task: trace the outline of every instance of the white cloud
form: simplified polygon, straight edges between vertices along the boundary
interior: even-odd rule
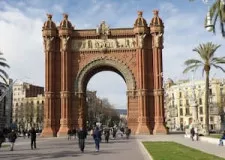
[[[11,77],[18,79],[22,79],[25,77],[30,77],[31,81],[35,82],[35,83],[43,85],[45,80],[43,79],[44,73],[44,55],[43,53],[41,28],[44,22],[39,18],[30,18],[24,15],[24,13],[18,9],[12,7],[5,4],[5,10],[0,12],[0,48],[8,62],[11,67],[9,71]]]
[[[60,3],[53,3],[50,8],[45,6],[41,8],[35,6],[41,6],[39,1],[36,0],[31,2],[27,5],[28,2],[20,1],[14,5],[10,5],[4,1],[0,1],[0,15],[0,49],[4,54],[11,68],[9,72],[12,77],[16,79],[22,79],[25,77],[29,77],[30,81],[44,86],[44,58],[41,29],[43,24],[46,19],[46,13],[52,12],[58,24],[62,19],[61,13],[66,12],[69,14],[69,19],[78,29],[85,28],[94,28],[104,19],[112,27],[133,27],[134,22],[137,17],[137,8],[143,7],[144,13],[148,24],[153,16],[152,9],[156,8],[160,8],[160,16],[164,22],[165,26],[165,40],[163,53],[164,71],[165,78],[171,77],[174,78],[187,78],[191,75],[183,75],[182,72],[184,68],[183,63],[187,58],[196,57],[196,54],[191,50],[200,43],[211,41],[220,44],[224,44],[224,40],[221,36],[219,30],[216,36],[206,32],[203,27],[203,24],[205,11],[201,10],[183,10],[180,8],[169,2],[163,3],[160,2],[158,6],[151,5],[152,10],[147,7],[151,3],[148,1],[144,1],[134,0],[130,2],[124,0],[120,2],[112,1],[92,0],[93,3],[80,2],[75,6],[70,6],[70,3],[61,5]],[[98,96],[102,97],[106,97],[116,106],[126,108],[126,85],[120,76],[112,74],[99,73],[91,79],[87,87],[92,90],[98,90]],[[218,56],[223,56],[225,49],[223,45],[218,51]],[[216,73],[216,76],[225,76],[220,72],[213,70],[213,74]],[[195,76],[201,76],[201,74]]]

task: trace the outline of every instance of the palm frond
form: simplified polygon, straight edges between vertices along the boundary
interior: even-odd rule
[[[225,72],[225,68],[224,70],[221,66],[214,64],[211,65],[218,69],[223,70],[221,71]]]
[[[8,84],[7,80],[4,76],[0,74],[0,79],[1,79],[6,83],[4,84]]]
[[[4,70],[0,69],[0,73],[3,74],[4,77],[6,78],[10,77],[8,75]]]
[[[183,63],[188,66],[188,65],[197,64],[203,64],[202,61],[201,61],[197,59],[191,59],[187,60]]]
[[[202,65],[198,64],[199,65],[193,64],[195,65],[188,66],[188,67],[184,69],[183,73],[186,73],[190,71],[195,71],[201,66],[203,65],[201,64]]]
[[[213,59],[212,57],[211,64],[225,64],[225,58],[214,57]]]
[[[10,67],[7,63],[0,61],[0,65],[1,67],[5,67],[10,68]]]

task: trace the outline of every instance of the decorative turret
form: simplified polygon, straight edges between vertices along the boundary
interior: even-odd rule
[[[56,25],[55,24],[52,20],[52,15],[51,14],[47,14],[48,19],[44,24],[43,29],[56,29]]]
[[[73,27],[71,23],[68,19],[68,14],[65,14],[64,12],[63,17],[64,17],[60,24],[60,28],[63,29],[73,29]]]
[[[134,33],[137,34],[142,34],[147,33],[147,30],[148,26],[147,28],[147,23],[145,19],[142,17],[143,13],[142,11],[138,11],[138,17],[135,22],[134,25]]]
[[[71,35],[74,28],[73,27],[71,23],[68,19],[68,14],[63,14],[63,19],[60,24],[59,29],[59,35],[60,37],[64,36],[62,37],[66,36],[66,37]]]
[[[42,28],[42,33],[44,38],[45,37],[56,36],[56,25],[52,20],[52,15],[51,14],[47,14],[48,19],[44,24]]]
[[[152,19],[150,23],[150,33],[163,33],[164,31],[164,25],[161,19],[158,15],[159,11],[157,10],[153,10],[154,17]]]

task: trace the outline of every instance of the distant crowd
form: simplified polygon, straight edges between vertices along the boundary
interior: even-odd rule
[[[112,137],[111,139],[116,139],[117,136],[124,137],[127,139],[129,139],[132,130],[127,127],[123,128],[113,127],[102,127],[96,126],[92,128],[89,128],[89,131],[84,128],[77,129],[73,128],[74,129],[69,129],[67,133],[67,139],[70,140],[74,139],[78,139],[79,149],[80,147],[81,152],[84,152],[85,144],[85,138],[86,140],[88,134],[93,137],[93,139],[95,143],[95,148],[97,152],[100,150],[100,142],[101,144],[103,137],[106,143],[108,143],[110,139],[110,136]],[[31,149],[35,149],[37,148],[36,143],[36,135],[42,131],[34,128],[32,128],[29,130],[16,131],[12,129],[3,128],[5,129],[1,130],[0,131],[0,149],[1,147],[3,142],[9,142],[10,144],[10,151],[14,151],[14,144],[16,141],[17,137],[22,137],[25,139],[26,137],[30,138],[30,141]]]

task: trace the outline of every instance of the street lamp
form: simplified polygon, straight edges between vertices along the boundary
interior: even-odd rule
[[[210,14],[210,8],[208,8],[208,10],[206,18],[206,22],[205,27],[207,31],[211,32],[213,30],[214,26],[212,23],[212,18]]]

